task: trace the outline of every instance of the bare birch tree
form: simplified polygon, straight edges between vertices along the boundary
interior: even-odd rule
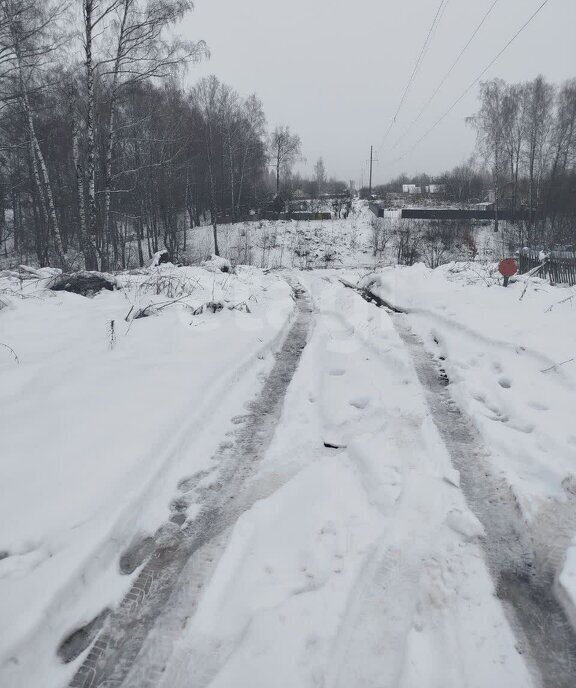
[[[299,136],[295,134],[291,134],[288,126],[276,127],[272,135],[270,141],[270,155],[275,169],[276,177],[276,193],[279,194],[281,173],[289,173],[295,162],[301,157],[301,141]]]
[[[39,199],[45,226],[53,239],[55,253],[62,267],[67,267],[67,259],[55,206],[54,197],[49,173],[36,131],[35,113],[29,96],[42,85],[39,77],[40,65],[49,59],[59,43],[56,36],[58,9],[34,0],[0,0],[0,76],[3,86],[3,98],[17,102],[26,123],[27,130],[30,164]]]

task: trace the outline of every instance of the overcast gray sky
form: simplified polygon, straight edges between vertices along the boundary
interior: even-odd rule
[[[191,83],[211,72],[246,96],[254,91],[263,101],[270,129],[284,123],[301,136],[306,163],[301,166],[303,172],[310,171],[319,156],[324,158],[328,174],[360,182],[363,167],[365,183],[370,144],[379,149],[379,161],[374,169],[374,183],[382,182],[399,173],[439,172],[467,159],[474,147],[474,133],[463,120],[477,108],[477,86],[424,141],[405,157],[395,162],[448,108],[488,64],[540,4],[543,0],[499,0],[484,26],[444,86],[411,131],[394,147],[397,141],[426,102],[494,0],[449,0],[419,71],[396,122],[382,147],[383,136],[396,109],[441,0],[412,0],[408,2],[385,0],[195,0],[196,10],[184,21],[183,30],[188,39],[205,39],[213,55],[206,64],[191,67],[186,79]],[[528,80],[541,73],[556,83],[576,76],[576,0],[551,0],[483,78],[501,77],[508,81]]]

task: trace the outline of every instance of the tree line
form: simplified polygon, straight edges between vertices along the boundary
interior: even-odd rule
[[[373,189],[376,195],[400,191],[406,182],[423,187],[430,184],[442,184],[446,187],[445,200],[465,204],[493,201],[495,208],[510,210],[517,214],[518,242],[531,245],[559,244],[572,245],[576,242],[576,78],[559,86],[549,83],[542,75],[529,82],[510,84],[498,78],[481,84],[479,93],[480,109],[466,121],[477,131],[476,154],[467,162],[439,175],[420,174],[410,178],[404,173],[389,183]]]
[[[576,215],[576,78],[559,87],[547,82],[543,76],[525,83],[509,84],[499,78],[480,84],[480,111],[468,121],[476,128],[478,149],[488,169],[494,191],[495,208],[506,207],[516,211],[524,211],[526,231],[520,240],[529,244],[542,243],[543,240],[570,243],[576,238],[574,222]]]
[[[33,257],[40,265],[107,270],[143,263],[155,252],[166,247],[175,260],[186,251],[187,229],[210,222],[213,227],[214,252],[218,253],[218,224],[245,218],[250,208],[259,207],[289,182],[291,169],[300,156],[301,140],[286,127],[278,127],[269,137],[263,106],[255,94],[245,98],[213,76],[204,78],[194,88],[183,88],[181,75],[188,64],[210,57],[204,41],[187,42],[174,33],[180,21],[192,8],[191,0],[80,0],[67,6],[53,0],[0,0],[0,252],[22,259]]]

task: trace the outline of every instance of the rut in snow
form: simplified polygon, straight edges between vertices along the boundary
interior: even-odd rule
[[[200,513],[192,521],[184,520],[180,528],[177,518],[164,525],[149,558],[123,601],[108,617],[87,656],[69,684],[71,688],[91,688],[129,686],[141,688],[157,685],[181,626],[181,620],[177,613],[181,600],[179,587],[187,587],[186,603],[190,609],[190,579],[194,579],[196,598],[215,564],[214,560],[221,548],[222,539],[241,514],[261,496],[253,493],[245,484],[253,474],[270,443],[281,412],[286,391],[306,345],[313,311],[307,294],[299,285],[293,285],[297,311],[296,317],[276,358],[274,366],[257,398],[250,404],[248,413],[239,419],[232,437],[221,445],[214,458],[218,468],[216,479],[197,494],[203,495]],[[151,633],[161,616],[172,617],[172,621],[164,621],[162,633]],[[181,481],[181,492],[195,485],[194,477]],[[178,586],[185,566],[187,575],[187,586]],[[173,510],[183,514],[179,506],[181,497],[173,502]],[[149,635],[157,639],[150,654]],[[141,652],[146,643],[146,652]]]
[[[486,535],[482,543],[489,568],[495,584],[497,594],[504,604],[520,646],[532,662],[533,669],[540,675],[541,684],[547,688],[574,688],[576,672],[576,635],[564,611],[554,596],[554,568],[550,566],[549,553],[542,550],[531,536],[515,497],[505,480],[494,475],[477,431],[453,400],[448,386],[449,380],[444,370],[425,349],[421,340],[410,330],[404,315],[392,315],[397,330],[412,356],[418,377],[424,389],[434,421],[449,452],[454,466],[460,471],[462,489],[469,505],[484,527]],[[551,527],[548,538],[555,539],[556,531]]]

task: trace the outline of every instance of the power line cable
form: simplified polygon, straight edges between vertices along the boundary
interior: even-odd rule
[[[450,113],[470,91],[509,47],[550,1],[551,0],[545,0],[541,4],[529,18],[518,30],[514,35],[486,67],[470,84],[451,106],[443,114],[413,145],[413,146],[400,156],[390,162],[395,163],[403,159],[415,149]]]
[[[401,135],[392,148],[393,151],[411,130],[414,125],[418,122],[423,114],[450,76],[483,26],[496,6],[499,0],[494,0],[475,29],[471,36],[454,61],[427,101],[423,105],[415,119],[410,124],[403,134]]]
[[[421,65],[425,54],[431,41],[432,36],[441,16],[441,12],[449,0],[441,0],[425,40],[411,74],[402,95],[401,99],[394,115],[388,126],[378,150],[383,146],[392,128],[395,123],[404,103],[411,86]]]

